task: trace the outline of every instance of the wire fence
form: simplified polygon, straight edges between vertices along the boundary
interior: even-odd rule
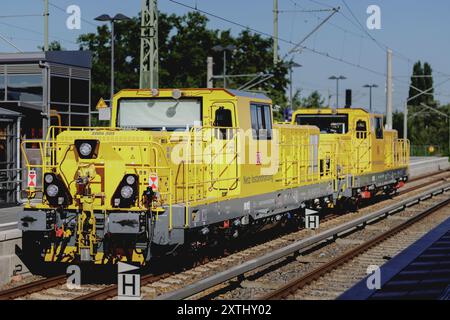
[[[442,156],[446,155],[447,151],[447,150],[437,145],[411,145],[411,156]]]

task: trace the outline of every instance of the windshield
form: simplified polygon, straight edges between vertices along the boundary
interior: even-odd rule
[[[201,125],[201,101],[196,99],[181,99],[177,100],[168,98],[166,99],[121,99],[119,103],[117,123],[117,127],[128,128],[134,128],[160,130],[162,129],[169,130],[185,130],[191,127]]]
[[[348,132],[348,115],[297,115],[296,119],[296,123],[300,125],[310,125],[319,127],[321,133],[326,134],[344,134]]]

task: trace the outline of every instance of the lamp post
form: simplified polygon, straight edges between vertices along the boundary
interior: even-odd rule
[[[290,84],[289,104],[291,110],[293,110],[293,68],[296,68],[301,67],[303,66],[293,61],[290,61],[283,64],[284,67],[289,68]]]
[[[369,88],[369,92],[370,98],[369,97],[370,102],[369,104],[370,108],[369,106],[370,113],[372,113],[372,88],[378,88],[378,85],[374,84],[371,85],[367,84],[362,87],[366,88]]]
[[[230,51],[230,52],[236,49],[236,46],[234,45],[229,45],[225,47],[221,45],[217,45],[212,48],[212,49],[217,52],[222,52],[223,50],[223,80],[224,88],[226,88],[226,51]]]
[[[341,75],[339,76],[334,76],[334,75],[329,77],[329,80],[336,80],[336,108],[340,107],[339,106],[339,80],[343,80],[347,79],[346,77]]]
[[[96,21],[109,22],[111,23],[111,81],[110,102],[110,107],[112,107],[114,92],[114,56],[115,40],[114,23],[118,21],[122,21],[131,20],[130,18],[120,13],[119,13],[112,17],[106,14],[103,14],[95,18]]]

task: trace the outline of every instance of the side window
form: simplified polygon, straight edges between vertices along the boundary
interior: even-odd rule
[[[383,122],[382,118],[378,117],[376,117],[375,120],[375,133],[376,139],[383,139]]]
[[[257,106],[255,105],[251,105],[250,109],[251,111],[251,122],[253,139],[257,139],[258,137],[258,130],[259,132],[258,123]]]
[[[232,115],[231,110],[220,107],[220,108],[216,110],[215,115],[214,126],[219,127],[232,127]]]
[[[358,120],[356,124],[356,135],[357,139],[366,139],[367,137],[367,125],[366,121],[360,120]]]
[[[232,118],[232,114],[231,110],[221,107],[215,111],[215,116],[214,123],[213,123],[215,127],[219,127],[218,132],[220,132],[220,136],[222,139],[225,138],[231,138],[232,136],[232,130],[226,128],[231,128],[233,127]]]
[[[260,105],[252,104],[250,107],[251,119],[253,138],[263,140],[270,140],[272,137],[272,118],[270,110],[270,106],[266,105]]]
[[[271,111],[269,106],[264,106],[264,117],[265,123],[264,128],[266,131],[267,140],[272,138],[272,122]]]

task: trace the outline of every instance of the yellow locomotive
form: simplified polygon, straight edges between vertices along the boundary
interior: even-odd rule
[[[359,109],[325,110],[302,110],[294,115],[294,122],[289,124],[275,124],[272,117],[271,100],[264,95],[225,89],[163,89],[159,90],[123,90],[116,94],[113,102],[111,126],[106,128],[51,128],[43,141],[26,141],[22,144],[28,169],[40,172],[41,187],[28,190],[30,200],[19,215],[19,227],[23,232],[24,254],[35,252],[46,262],[111,264],[119,261],[146,264],[152,257],[173,252],[181,247],[235,238],[269,223],[294,219],[301,220],[306,210],[330,207],[345,199],[356,200],[379,191],[390,191],[407,178],[408,143],[397,139],[396,132],[383,130],[379,118]],[[38,166],[27,159],[26,152],[28,145],[39,146],[42,162]],[[42,193],[42,202],[32,198]]]
[[[343,198],[352,202],[350,204],[357,207],[360,200],[371,198],[379,192],[390,193],[404,185],[408,178],[409,150],[409,144],[408,140],[398,139],[398,131],[383,129],[383,114],[370,114],[366,110],[357,108],[345,108],[337,109],[327,108],[325,109],[301,109],[293,113],[292,122],[299,125],[308,125],[317,126],[320,131],[320,141],[333,145],[338,150],[336,154],[338,164],[336,182],[338,186],[336,195],[339,199]],[[323,152],[335,152],[324,148]]]

